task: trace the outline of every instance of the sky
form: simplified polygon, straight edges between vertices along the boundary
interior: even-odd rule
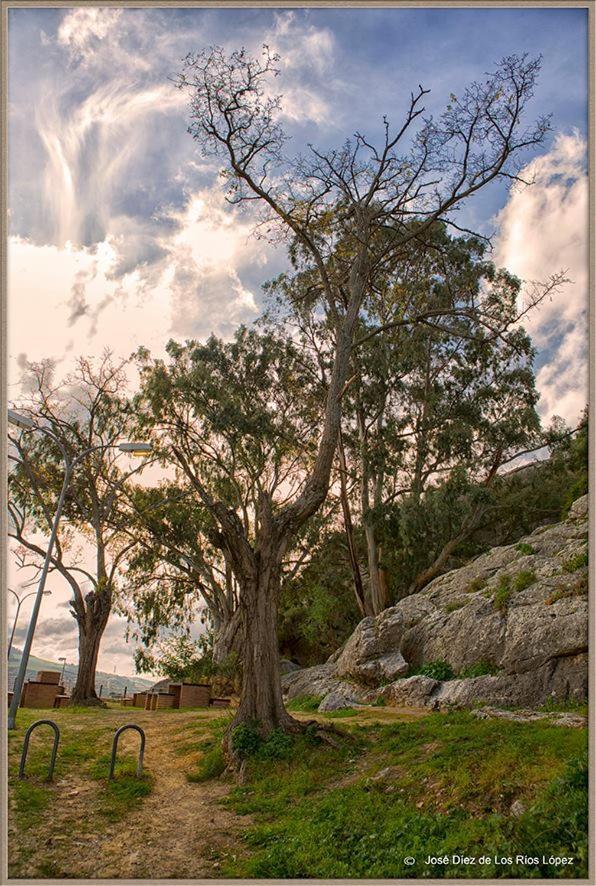
[[[229,337],[237,325],[255,320],[263,304],[261,285],[286,267],[284,249],[253,237],[251,216],[225,204],[214,161],[204,159],[187,131],[187,98],[171,82],[186,54],[212,44],[258,52],[264,43],[280,54],[279,91],[282,95],[282,121],[295,152],[341,144],[357,130],[377,136],[384,113],[397,124],[418,83],[431,90],[425,104],[428,113],[440,113],[452,92],[457,94],[512,52],[543,56],[543,67],[528,116],[553,113],[553,135],[524,161],[532,188],[495,186],[481,192],[465,208],[466,224],[493,238],[493,260],[526,280],[542,280],[562,269],[572,281],[524,323],[537,347],[537,383],[541,396],[539,411],[546,422],[557,413],[573,424],[587,400],[587,10],[578,8],[295,8],[125,9],[84,6],[68,8],[9,8],[9,126],[8,397],[17,402],[25,361],[54,358],[58,373],[69,371],[76,355],[99,355],[106,346],[124,358],[142,344],[158,355],[169,338]],[[76,660],[76,626],[67,611],[68,590],[53,577],[52,596],[45,598],[34,645],[35,654]],[[112,617],[100,655],[100,669],[133,674],[132,647],[125,642],[123,621]],[[23,606],[15,643],[22,642],[31,600]],[[12,566],[9,578],[13,589],[28,580]]]

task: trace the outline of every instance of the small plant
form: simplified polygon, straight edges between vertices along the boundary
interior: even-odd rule
[[[445,660],[436,660],[422,665],[410,674],[410,676],[417,675],[430,677],[436,680],[447,681],[455,678],[455,673],[452,667]]]
[[[513,579],[512,590],[518,592],[522,591],[529,587],[536,582],[536,573],[532,570],[521,570]]]
[[[385,697],[381,696],[377,696],[377,697],[372,704],[373,707],[385,707],[386,705],[386,701]]]
[[[484,661],[480,661],[462,670],[459,674],[460,678],[472,678],[496,674],[498,670],[495,666],[488,662]]]
[[[450,613],[462,608],[467,605],[467,601],[463,600],[457,600],[449,603],[445,608],[445,613]]]
[[[255,755],[262,743],[262,738],[258,731],[257,724],[240,724],[232,729],[231,738],[232,747],[239,757],[244,758]]]
[[[479,576],[470,583],[466,589],[466,593],[475,593],[484,589],[486,585],[486,579]]]
[[[531,555],[535,553],[535,549],[532,545],[525,542],[520,542],[515,546],[517,551],[523,555]]]
[[[513,591],[510,582],[510,576],[501,575],[493,597],[494,607],[503,614],[507,613],[508,604]]]
[[[588,586],[587,575],[583,575],[576,580],[572,586],[558,589],[554,591],[546,598],[545,603],[547,605],[551,605],[561,599],[576,596],[580,596],[587,592]]]
[[[293,741],[291,736],[287,734],[281,729],[275,729],[270,734],[262,743],[257,752],[258,757],[264,759],[286,759],[291,755],[293,748]]]
[[[564,562],[562,566],[562,571],[568,573],[573,573],[588,565],[588,551],[586,550],[575,555]]]

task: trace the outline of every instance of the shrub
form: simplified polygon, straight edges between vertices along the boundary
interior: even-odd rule
[[[480,591],[484,589],[486,585],[486,579],[478,576],[470,583],[466,589],[466,593],[474,593]]]
[[[445,608],[445,612],[448,613],[455,611],[464,607],[468,602],[464,600],[457,600],[449,603]]]
[[[232,729],[231,738],[231,743],[234,750],[241,758],[245,758],[254,755],[259,749],[262,743],[262,738],[258,732],[257,723],[248,725],[240,724]]]
[[[455,678],[455,673],[452,667],[445,660],[436,660],[422,665],[410,674],[410,676],[417,675],[427,676],[436,680],[447,681]]]
[[[514,577],[512,590],[517,592],[522,591],[536,582],[536,573],[532,570],[523,570]]]
[[[588,565],[588,551],[586,550],[575,555],[564,562],[562,567],[562,571],[568,573],[572,573]]]
[[[502,575],[495,590],[493,601],[494,607],[502,613],[506,613],[508,606],[509,600],[513,592],[510,582],[510,577]]]
[[[261,744],[257,752],[258,757],[264,759],[286,759],[291,755],[293,748],[293,738],[281,729],[275,729],[270,734]]]
[[[530,544],[523,542],[521,542],[516,545],[516,550],[523,555],[531,555],[535,553],[534,547]]]

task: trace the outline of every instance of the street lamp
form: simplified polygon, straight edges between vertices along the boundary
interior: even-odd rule
[[[36,591],[33,591],[20,598],[12,588],[8,588],[9,592],[12,593],[17,601],[17,607],[10,638],[8,648],[8,658],[9,660],[16,627],[19,615],[20,608],[25,599],[36,594]],[[43,595],[51,595],[52,591],[48,590],[49,591],[43,591]]]
[[[63,681],[65,669],[66,661],[66,657],[59,657],[59,661],[63,663],[62,668],[60,679],[60,685],[63,686]]]
[[[39,431],[51,438],[61,451],[64,464],[64,478],[53,521],[50,536],[29,625],[18,672],[13,689],[13,694],[8,717],[8,729],[14,729],[16,725],[16,717],[20,702],[29,658],[45,584],[50,565],[67,490],[74,469],[85,457],[93,452],[116,448],[121,451],[136,454],[145,454],[152,449],[149,444],[127,441],[117,444],[113,443],[93,446],[86,449],[73,458],[70,457],[65,447],[50,427],[38,424],[31,418],[9,408],[8,413],[8,421],[26,431]]]

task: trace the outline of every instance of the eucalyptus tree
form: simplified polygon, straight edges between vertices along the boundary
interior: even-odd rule
[[[294,730],[302,727],[287,714],[282,699],[278,662],[276,610],[282,560],[295,534],[318,511],[327,496],[340,426],[342,398],[348,381],[353,341],[364,299],[372,281],[388,263],[394,265],[415,240],[422,242],[437,220],[458,227],[453,215],[466,199],[492,182],[515,180],[526,149],[541,144],[550,126],[545,117],[527,127],[523,119],[540,67],[539,61],[511,55],[481,82],[472,83],[459,98],[453,95],[439,120],[423,116],[426,91],[421,87],[410,95],[402,122],[395,127],[384,117],[382,138],[377,142],[358,132],[340,148],[322,151],[310,147],[308,155],[290,160],[286,155],[287,137],[278,121],[282,99],[272,94],[269,81],[276,73],[277,58],[265,47],[260,58],[250,58],[244,50],[227,55],[220,47],[189,54],[177,82],[190,97],[190,132],[207,156],[221,159],[230,202],[241,204],[250,201],[261,208],[260,229],[267,236],[295,239],[294,262],[313,270],[315,307],[327,316],[333,332],[333,359],[318,417],[319,428],[311,462],[291,491],[264,483],[250,528],[243,519],[241,500],[233,510],[193,462],[193,455],[211,447],[211,463],[217,466],[217,451],[200,433],[186,449],[188,420],[167,423],[173,454],[211,514],[230,557],[239,587],[240,605],[244,613],[244,657],[242,694],[234,723],[257,722],[263,735],[275,728]],[[275,473],[280,463],[274,446],[263,458],[263,468]],[[350,247],[340,255],[335,247],[340,240]],[[267,409],[265,425],[276,424]],[[161,371],[166,385],[172,368]]]
[[[26,377],[29,393],[19,401],[19,411],[51,428],[53,436],[26,432],[10,434],[8,487],[9,535],[16,544],[15,553],[21,566],[39,572],[46,553],[43,537],[49,534],[63,476],[63,451],[71,460],[84,451],[89,451],[75,469],[67,490],[63,513],[51,561],[51,569],[62,576],[72,591],[70,611],[78,627],[79,664],[72,699],[79,704],[100,703],[95,688],[95,676],[101,640],[109,618],[117,588],[120,567],[131,543],[113,524],[114,514],[121,505],[123,492],[129,479],[141,466],[123,468],[115,445],[128,436],[130,417],[125,397],[126,383],[125,364],[113,362],[108,352],[99,361],[78,358],[74,371],[58,382],[51,362],[28,365]]]

